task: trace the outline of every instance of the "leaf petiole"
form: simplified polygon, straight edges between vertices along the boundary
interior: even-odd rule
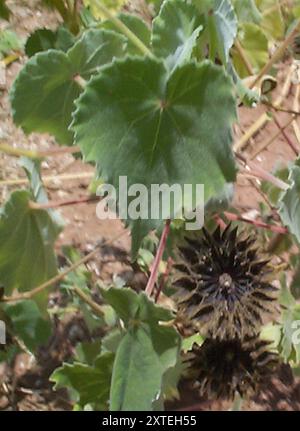
[[[98,0],[91,0],[91,4],[95,6],[107,19],[111,20],[120,31],[145,55],[152,56],[151,52],[145,44],[126,26],[119,18],[115,16]]]

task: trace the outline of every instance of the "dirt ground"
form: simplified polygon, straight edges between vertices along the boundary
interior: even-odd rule
[[[50,343],[41,351],[37,362],[27,353],[20,353],[12,366],[0,363],[0,410],[71,410],[72,406],[65,390],[54,392],[48,378],[52,371],[71,356],[77,341],[85,338],[85,328],[79,315],[70,320],[58,324]],[[96,218],[95,203],[85,204],[68,207],[62,207],[61,212],[66,225],[57,242],[56,247],[59,252],[62,245],[71,244],[85,253],[91,250],[96,242],[112,238],[124,229],[122,223],[116,220],[102,221]],[[55,200],[69,199],[87,196],[90,177],[69,180],[56,178],[64,174],[86,173],[92,175],[94,169],[69,155],[64,156],[48,158],[42,165],[42,175],[55,177],[46,183],[50,199]],[[300,380],[294,379],[288,366],[282,366],[278,375],[274,376],[264,389],[251,400],[243,403],[243,410],[300,410]],[[53,139],[47,135],[33,134],[27,136],[13,124],[9,105],[8,90],[25,60],[23,56],[6,69],[6,86],[0,90],[0,136],[13,146],[43,150],[53,147],[55,143]],[[104,248],[98,258],[88,263],[88,268],[105,281],[112,280],[114,275],[121,275],[130,283],[135,283],[142,288],[147,280],[136,276],[129,261],[130,237],[126,235],[114,242],[113,246]],[[12,0],[7,2],[13,11],[13,17],[9,25],[23,38],[35,29],[43,27],[54,28],[59,20],[55,14],[41,7],[37,0],[23,1]],[[285,164],[296,157],[283,135],[279,134],[272,144],[253,159],[256,163],[270,171],[279,163]],[[199,398],[185,381],[180,386],[181,399],[167,406],[172,409],[185,410],[228,410],[232,403],[210,402]],[[258,203],[263,199],[255,187],[248,179],[239,177],[235,193],[234,206],[244,213],[258,208]],[[11,180],[24,177],[24,173],[17,163],[17,159],[0,153],[0,180]],[[239,108],[239,124],[236,128],[236,142],[264,111],[264,106],[256,109]],[[243,152],[248,159],[262,143],[278,132],[278,128],[272,120],[257,134]],[[288,62],[279,66],[277,94],[280,92],[289,66]],[[14,187],[0,184],[0,197],[1,203],[7,198]],[[295,90],[293,85],[283,105],[287,108],[292,108]],[[289,139],[298,145],[291,125],[285,131]],[[276,113],[281,126],[287,122],[287,113]],[[0,28],[8,25],[1,21]]]

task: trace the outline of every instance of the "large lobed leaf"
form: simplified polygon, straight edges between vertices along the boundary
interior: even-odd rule
[[[177,364],[180,347],[180,338],[174,328],[159,325],[161,321],[171,320],[173,317],[169,310],[156,306],[142,291],[139,295],[132,290],[126,288],[102,290],[103,296],[115,310],[119,316],[124,322],[127,330],[118,347],[113,368],[110,396],[110,409],[114,411],[141,410],[153,410],[153,403],[162,393],[165,373],[173,369]]]
[[[74,109],[74,100],[78,98],[83,88],[73,79],[78,75],[85,79],[89,78],[98,71],[99,67],[111,61],[114,57],[124,55],[126,40],[121,35],[104,29],[90,29],[65,53],[58,50],[50,50],[36,54],[26,64],[17,77],[12,88],[11,95],[12,112],[15,123],[23,128],[26,133],[34,132],[46,132],[54,135],[59,143],[69,145],[73,143],[73,134],[68,128],[71,121],[71,115]]]
[[[203,28],[203,23],[196,7],[181,0],[166,0],[162,6],[159,15],[153,20],[152,37],[152,43],[154,54],[158,57],[164,58],[168,67],[172,70],[177,66],[191,59],[192,52],[196,45],[196,42],[200,32]]]
[[[146,325],[140,325],[137,329],[134,328],[128,331],[121,341],[117,351],[113,370],[110,397],[110,409],[113,411],[147,411],[152,410],[152,403],[156,400],[160,393],[162,385],[162,379],[165,372],[176,365],[179,345],[178,338],[175,330],[171,328],[150,328]]]
[[[132,31],[144,44],[145,46],[150,47],[150,41],[151,33],[149,28],[145,22],[141,18],[136,15],[125,13],[120,13],[116,16],[122,23],[126,25],[128,29]],[[105,20],[101,25],[101,27],[110,30],[123,34],[112,20]],[[140,50],[137,47],[132,41],[128,40],[127,43],[127,52],[130,54],[140,54]]]
[[[87,404],[93,404],[98,409],[103,409],[107,408],[110,387],[112,368],[114,358],[114,354],[107,352],[98,356],[93,365],[88,365],[84,363],[76,362],[72,364],[65,363],[59,368],[54,371],[50,378],[51,381],[55,382],[55,388],[67,387],[70,390],[76,391],[75,392],[78,404],[82,408]]]
[[[66,52],[72,47],[76,40],[73,34],[71,33],[65,28],[62,26],[55,31],[50,30],[45,28],[38,29],[29,36],[26,42],[25,47],[25,52],[28,57],[31,57],[37,53],[51,49],[55,49],[60,50]]]
[[[115,60],[112,64],[102,68],[101,74],[92,78],[78,101],[73,123],[75,134],[75,142],[79,145],[86,160],[96,162],[99,166],[101,175],[111,184],[118,188],[119,176],[127,176],[128,187],[135,183],[145,185],[149,191],[152,184],[182,185],[189,184],[204,184],[206,200],[219,193],[226,182],[235,181],[235,167],[231,149],[232,138],[231,131],[232,123],[236,117],[236,109],[231,80],[222,69],[206,61],[201,64],[192,62],[176,68],[170,76],[163,62],[155,59],[127,57],[123,60]],[[157,220],[133,220],[133,235],[141,240],[148,231],[157,225]],[[162,192],[160,202],[155,203],[161,206],[167,192]],[[179,209],[181,202],[175,202],[174,215]],[[145,207],[149,205],[146,198],[141,204]],[[171,214],[163,214],[162,218],[167,218]]]
[[[29,350],[34,353],[39,346],[46,344],[51,334],[51,324],[48,318],[47,318],[42,314],[37,305],[33,300],[25,300],[12,304],[4,304],[3,306],[5,313],[10,319],[10,323],[14,334],[18,336]]]

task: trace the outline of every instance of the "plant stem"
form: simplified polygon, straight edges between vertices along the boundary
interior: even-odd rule
[[[111,20],[118,29],[145,55],[152,56],[151,52],[145,44],[126,26],[121,20],[111,13],[109,9],[108,9],[98,0],[91,0],[91,4],[94,4],[101,12],[107,19]]]
[[[10,54],[3,59],[2,62],[6,68],[8,66],[17,60],[22,56],[22,53],[20,52],[16,52],[11,54]]]
[[[61,207],[66,206],[74,205],[84,203],[90,203],[99,200],[99,197],[95,196],[90,196],[86,197],[69,200],[53,201],[51,201],[44,203],[40,203],[32,201],[29,201],[29,205],[30,209],[36,210],[49,209],[53,209]]]
[[[8,297],[1,297],[0,302],[12,302],[20,300],[30,299],[37,294],[49,287],[51,287],[58,282],[64,279],[68,274],[72,272],[78,267],[83,264],[87,262],[94,256],[95,256],[101,247],[108,245],[112,243],[126,234],[128,234],[127,229],[114,237],[108,240],[101,244],[97,245],[95,249],[79,260],[72,265],[64,271],[58,274],[52,278],[33,289],[27,292]]]
[[[279,129],[281,133],[292,150],[297,157],[299,154],[299,149],[293,142],[286,133],[284,129],[281,126],[276,116],[274,114],[274,121],[276,125]]]
[[[264,11],[262,13],[263,16],[265,16],[275,11],[277,10],[275,9],[279,9],[286,4],[286,0],[280,0],[282,1],[277,1],[276,4],[270,7]]]
[[[298,19],[296,24],[293,30],[287,35],[285,39],[282,43],[276,50],[273,55],[265,66],[264,66],[256,77],[254,81],[251,83],[250,88],[251,89],[259,82],[264,75],[268,73],[274,64],[279,61],[288,46],[290,45],[294,38],[296,36],[300,29],[300,20]]]
[[[260,153],[273,143],[276,138],[282,133],[282,130],[285,130],[294,120],[294,116],[292,116],[288,121],[288,122],[283,125],[280,131],[279,129],[271,138],[266,141],[265,141],[250,155],[250,159],[252,160]]]
[[[257,227],[267,229],[274,232],[283,234],[287,234],[288,233],[288,229],[282,226],[272,225],[266,223],[261,221],[249,219],[246,218],[237,214],[225,211],[224,214],[227,219],[231,221],[239,221],[251,224]]]
[[[274,207],[270,201],[267,195],[266,195],[252,178],[249,178],[248,180],[252,187],[254,187],[257,192],[262,198],[271,211],[272,212],[274,211]]]
[[[53,5],[57,10],[61,16],[64,22],[67,22],[68,20],[68,12],[64,3],[62,0],[52,0]]]
[[[164,228],[161,236],[160,241],[154,261],[151,269],[151,273],[146,287],[145,292],[147,296],[151,297],[157,278],[159,266],[161,260],[165,249],[167,239],[170,229],[171,220],[169,219],[167,220],[166,220]]]
[[[7,144],[0,142],[0,151],[10,155],[18,157],[21,156],[25,156],[31,158],[39,158],[41,157],[39,153],[38,152],[34,150],[30,150],[19,148],[15,148]]]
[[[266,100],[265,101],[261,101],[261,103],[267,106],[268,106],[276,111],[282,112],[295,115],[295,116],[299,116],[300,114],[300,112],[297,110],[281,108],[282,107],[277,106]]]
[[[93,178],[94,174],[93,172],[80,172],[78,173],[74,173],[57,175],[43,176],[42,177],[42,182],[45,184],[52,181],[58,180],[62,181],[66,180],[87,179]],[[14,180],[0,180],[0,187],[2,186],[6,186],[23,185],[28,183],[30,179],[23,177],[25,178],[18,178]]]
[[[265,111],[250,127],[238,141],[234,145],[234,150],[237,151],[245,147],[247,143],[251,138],[253,136],[269,121],[269,117]],[[289,91],[291,85],[291,81],[293,70],[293,64],[289,69],[280,94],[274,103],[274,106],[280,106],[283,101],[287,95]]]
[[[43,151],[31,150],[20,148],[15,148],[10,145],[0,141],[0,151],[13,156],[17,157],[24,156],[30,158],[41,158],[63,154],[68,153],[75,153],[80,152],[80,147],[76,146],[68,147],[61,147]]]
[[[240,56],[249,75],[253,75],[254,73],[252,66],[247,57],[242,46],[241,45],[238,39],[236,39],[234,45],[238,52]]]
[[[251,174],[253,177],[261,179],[270,182],[280,189],[282,190],[286,190],[291,186],[280,179],[276,177],[253,162],[252,161],[248,161],[240,154],[236,153],[236,157],[244,164],[246,169],[246,173]]]
[[[170,274],[171,269],[173,264],[173,261],[171,257],[169,257],[167,261],[167,266],[165,271],[163,275],[162,274],[162,278],[156,293],[155,296],[155,302],[157,302],[162,291]]]
[[[75,285],[73,285],[72,289],[80,299],[90,306],[90,307],[98,317],[103,317],[104,314],[102,309],[99,304],[98,304],[94,301],[87,295],[84,293],[82,289]]]
[[[298,83],[296,87],[296,89],[293,104],[293,109],[297,111],[299,111],[299,105],[300,87],[300,83]],[[296,118],[294,118],[293,121],[292,125],[294,130],[295,135],[299,145],[300,145],[300,131]]]
[[[73,81],[76,82],[83,90],[86,87],[87,81],[79,75],[78,74],[73,77]]]

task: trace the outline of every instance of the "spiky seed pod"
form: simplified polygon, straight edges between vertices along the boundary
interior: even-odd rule
[[[257,334],[262,323],[263,314],[275,311],[271,301],[275,300],[273,293],[277,289],[268,282],[265,277],[268,273],[266,265],[268,261],[261,258],[253,247],[255,239],[242,233],[237,234],[237,228],[231,229],[229,225],[222,233],[218,227],[211,236],[205,229],[199,239],[186,239],[186,245],[179,248],[177,261],[174,266],[175,270],[173,284],[178,289],[174,297],[178,306],[178,315],[183,315],[192,322],[195,328],[209,337],[224,339],[242,338]]]
[[[258,389],[263,385],[276,369],[279,363],[279,356],[268,349],[269,342],[260,340],[257,336],[243,341],[238,339],[230,340],[224,340],[206,339],[201,347],[194,347],[190,359],[190,364],[195,380],[195,387],[197,387],[201,396],[205,396],[210,399],[233,399],[236,393],[239,393],[242,397],[247,398],[255,394]]]

